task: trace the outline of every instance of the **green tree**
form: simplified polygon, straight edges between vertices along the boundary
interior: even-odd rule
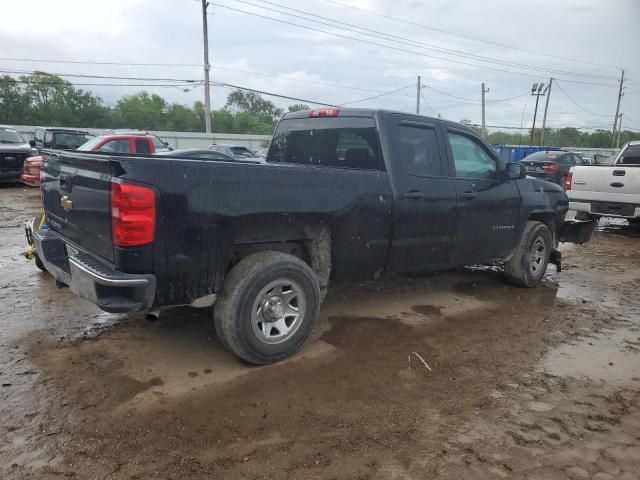
[[[113,120],[118,127],[125,128],[156,130],[164,130],[169,122],[166,116],[169,107],[165,99],[156,94],[149,94],[146,90],[136,94],[123,97],[118,101],[114,110],[114,118]]]
[[[310,110],[310,106],[306,104],[299,103],[297,104],[293,104],[289,106],[288,107],[288,111],[291,112],[303,111]]]
[[[249,91],[235,90],[228,95],[225,107],[235,113],[245,113],[259,117],[265,117],[274,120],[283,114],[283,110],[277,107],[270,101],[265,99],[257,93]]]

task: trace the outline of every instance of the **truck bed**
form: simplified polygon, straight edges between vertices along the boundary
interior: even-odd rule
[[[244,243],[273,242],[272,238],[262,235],[260,224],[291,231],[301,224],[312,226],[331,225],[334,236],[332,240],[346,246],[339,251],[349,252],[348,258],[335,258],[339,271],[333,272],[341,277],[353,274],[368,276],[384,268],[389,246],[391,223],[391,189],[386,172],[292,165],[174,159],[168,160],[152,156],[124,156],[92,153],[44,151],[46,165],[43,174],[43,200],[50,227],[70,248],[97,254],[106,268],[132,274],[155,273],[159,290],[155,294],[158,304],[189,304],[194,300],[219,290],[233,250]],[[110,188],[113,181],[125,181],[150,186],[156,190],[157,206],[156,243],[136,248],[120,248],[113,245],[108,211]],[[73,208],[63,208],[64,198],[73,189]],[[304,231],[295,231],[293,237],[304,243],[308,237]]]

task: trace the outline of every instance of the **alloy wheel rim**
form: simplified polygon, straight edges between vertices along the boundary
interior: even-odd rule
[[[251,316],[252,331],[259,341],[268,344],[279,344],[289,339],[295,334],[303,320],[306,309],[306,297],[302,288],[297,282],[289,279],[278,279],[267,284],[256,297],[252,307]]]

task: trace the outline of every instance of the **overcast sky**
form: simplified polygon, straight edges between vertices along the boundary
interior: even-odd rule
[[[640,131],[640,0],[541,0],[529,2],[508,0],[316,0],[312,2],[299,0],[216,0],[209,8],[210,46],[213,80],[330,104],[344,104],[406,87],[397,93],[349,105],[415,111],[416,77],[421,74],[425,86],[422,113],[456,120],[466,119],[481,123],[481,82],[487,84],[487,125],[530,126],[536,99],[529,94],[509,101],[496,101],[526,94],[534,82],[548,82],[549,76],[555,77],[547,123],[551,126],[612,126],[621,67],[626,70],[628,80],[622,105],[623,125]],[[201,7],[198,0],[110,0],[99,2],[76,0],[3,1],[0,34],[0,69],[112,76],[202,80],[202,34]],[[176,102],[190,104],[203,98],[202,85],[185,92],[179,87],[87,86],[112,105],[119,96],[146,88]],[[15,58],[130,63],[193,64],[189,66],[102,65],[14,61],[5,58]],[[121,81],[66,77],[74,83],[149,83],[144,81]],[[218,86],[212,90],[214,107],[222,107],[229,90]],[[271,98],[279,106],[296,102]],[[317,15],[313,17],[283,8],[287,7]],[[539,120],[545,97],[540,101]],[[275,12],[283,10],[298,17]],[[330,22],[334,19],[353,26]]]

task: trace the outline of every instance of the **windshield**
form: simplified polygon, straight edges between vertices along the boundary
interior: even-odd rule
[[[77,148],[77,150],[82,151],[92,151],[103,139],[103,137],[99,136],[91,139]]]
[[[0,129],[0,143],[18,144],[22,144],[26,143],[25,141],[16,130],[3,128],[4,129]]]
[[[58,148],[63,147],[77,148],[85,143],[94,136],[90,135],[91,134],[77,133],[58,132],[54,134],[54,143]]]

